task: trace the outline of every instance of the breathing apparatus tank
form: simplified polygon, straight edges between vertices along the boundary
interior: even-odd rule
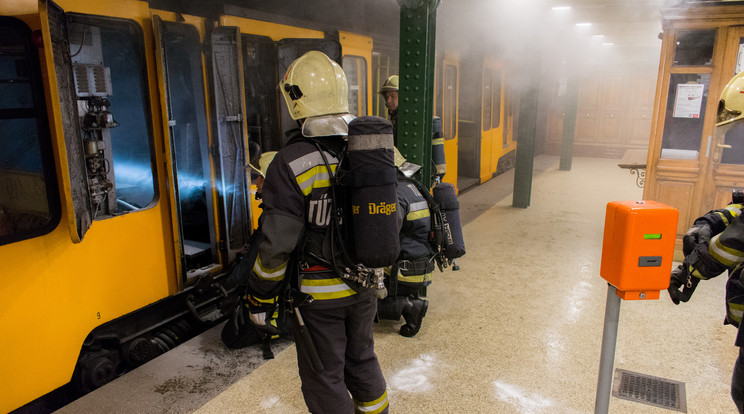
[[[394,160],[393,128],[391,123],[383,118],[372,116],[357,117],[348,124],[349,129],[345,171],[342,182],[349,190],[354,251],[355,258],[367,267],[378,268],[392,265],[400,254],[399,229],[397,211],[397,173]]]
[[[454,186],[449,183],[439,183],[433,189],[433,199],[439,204],[440,208],[444,214],[445,222],[443,225],[443,234],[446,239],[444,243],[446,246],[444,254],[447,259],[455,259],[465,255],[465,247],[459,213],[459,203]]]
[[[446,174],[446,166],[444,144],[444,138],[442,126],[442,121],[440,117],[434,117],[433,120],[432,152],[433,170],[432,174],[437,178],[441,179]]]

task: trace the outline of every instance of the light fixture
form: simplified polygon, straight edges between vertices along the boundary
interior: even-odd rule
[[[576,26],[579,27],[588,27],[592,25],[592,23],[586,22],[582,22],[580,23],[576,23]]]
[[[615,44],[612,42],[605,42],[601,44],[604,46],[612,46]]]
[[[558,11],[564,11],[569,10],[572,8],[569,6],[556,6],[551,8],[553,9],[551,10]]]

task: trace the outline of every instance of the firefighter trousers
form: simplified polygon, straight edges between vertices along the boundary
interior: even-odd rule
[[[337,307],[315,306],[317,302],[301,307],[302,316],[324,368],[323,372],[315,372],[300,341],[296,342],[299,372],[302,383],[302,393],[309,410],[313,414],[378,413],[388,413],[388,404],[385,381],[374,350],[373,328],[377,299],[371,290],[353,296],[344,301],[343,305]],[[296,318],[292,317],[292,326],[296,336],[299,327]]]

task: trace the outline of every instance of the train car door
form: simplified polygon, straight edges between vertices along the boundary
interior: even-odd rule
[[[346,75],[349,88],[349,94],[348,98],[349,106],[349,111],[352,115],[359,116],[369,115],[371,111],[368,109],[372,107],[371,76],[370,66],[372,57],[373,41],[371,37],[365,36],[343,31],[339,31],[339,39],[342,47],[343,57],[341,64]]]
[[[218,190],[224,221],[224,246],[228,254],[228,261],[232,261],[250,236],[252,215],[249,186],[244,168],[249,160],[246,154],[245,129],[245,107],[241,55],[241,40],[239,30],[234,27],[218,27],[211,32],[212,64],[211,68],[214,94],[215,128],[218,144],[219,157],[215,159],[220,175]]]
[[[459,74],[460,58],[451,54],[445,53],[442,64],[440,79],[441,79],[441,89],[437,91],[437,102],[441,103],[441,107],[437,109],[437,115],[441,116],[443,130],[446,167],[446,173],[442,181],[453,184],[457,190],[458,164],[458,120],[459,114],[458,110],[459,106]]]
[[[459,63],[459,89],[457,129],[458,141],[457,161],[458,165],[457,176],[457,186],[460,192],[480,182],[481,146],[481,119],[482,61],[471,57],[465,57]]]
[[[214,192],[210,137],[202,50],[203,34],[203,19],[187,16],[180,16],[185,22],[176,22],[176,17],[164,12],[158,12],[153,17],[158,66],[162,79],[162,94],[165,107],[163,117],[165,121],[164,129],[169,153],[168,164],[170,180],[173,184],[170,188],[170,196],[172,200],[174,224],[174,235],[177,251],[181,251],[181,258],[179,262],[180,288],[194,281],[198,276],[219,270],[220,256],[217,244],[217,231],[215,215],[216,198]],[[167,22],[161,15],[172,20]]]
[[[498,161],[503,152],[503,138],[504,132],[502,112],[502,65],[488,58],[484,60],[482,76],[481,113],[481,136],[480,179],[481,183],[493,178],[497,171]]]

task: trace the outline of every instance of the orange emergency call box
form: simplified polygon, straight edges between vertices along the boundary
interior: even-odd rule
[[[616,288],[618,297],[628,300],[649,299],[659,299],[660,290],[668,289],[679,213],[676,208],[651,200],[642,201],[613,201],[607,204],[600,274],[609,283]]]

